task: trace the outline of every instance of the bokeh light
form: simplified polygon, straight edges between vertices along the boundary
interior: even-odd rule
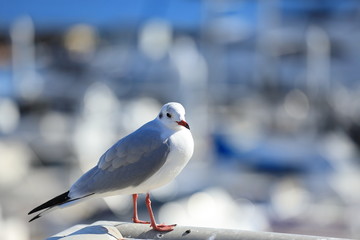
[[[28,225],[26,214],[30,209],[67,190],[80,175],[95,165],[102,154],[119,139],[156,117],[161,106],[166,102],[177,101],[182,103],[195,140],[195,153],[189,164],[174,182],[152,193],[153,207],[160,222],[188,225],[341,237],[358,239],[360,235],[359,213],[360,199],[360,123],[359,46],[360,34],[357,30],[360,2],[355,0],[280,0],[168,1],[164,4],[154,4],[148,1],[121,1],[109,0],[106,4],[98,0],[84,3],[64,0],[59,3],[48,1],[37,2],[13,0],[0,9],[0,239],[11,240],[43,239],[79,223],[90,223],[100,220],[131,221],[131,196],[113,196],[105,200],[95,199],[76,206],[55,211]],[[143,196],[139,197],[139,214],[142,219],[148,218]]]

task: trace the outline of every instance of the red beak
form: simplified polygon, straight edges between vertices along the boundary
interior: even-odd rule
[[[183,120],[179,121],[177,121],[178,125],[184,126],[185,127],[190,130],[190,128],[187,122]]]

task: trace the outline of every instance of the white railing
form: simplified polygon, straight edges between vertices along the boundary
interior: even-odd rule
[[[174,230],[170,232],[158,232],[151,229],[149,225],[120,222],[114,222],[103,221],[99,222],[96,222],[90,225],[78,225],[55,235],[46,240],[59,240],[63,239],[70,240],[80,239],[95,240],[100,240],[107,239],[111,240],[122,239],[168,239],[175,240],[179,239],[206,240],[211,240],[218,239],[225,240],[229,239],[238,240],[337,240],[341,240],[338,238],[290,234],[267,232],[246,231],[242,230],[209,228],[185,226],[176,226]]]

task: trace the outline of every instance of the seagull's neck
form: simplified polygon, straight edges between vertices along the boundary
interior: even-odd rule
[[[174,128],[170,127],[163,123],[160,119],[156,118],[153,121],[161,128],[169,134],[173,134],[174,133],[182,130],[183,129],[179,126],[177,126]]]

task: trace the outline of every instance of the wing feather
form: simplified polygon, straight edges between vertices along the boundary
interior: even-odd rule
[[[89,194],[96,193],[101,193],[118,190],[131,186],[136,186],[147,179],[160,169],[165,162],[167,156],[170,150],[170,145],[168,139],[162,139],[158,129],[144,125],[144,126],[136,131],[120,140],[102,155],[97,166],[93,168],[86,173],[70,188],[70,197],[78,197]]]

